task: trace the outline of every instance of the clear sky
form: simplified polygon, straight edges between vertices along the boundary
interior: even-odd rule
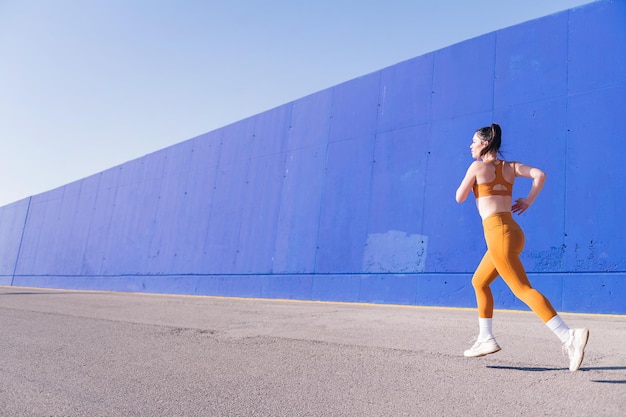
[[[337,84],[423,54],[489,32],[591,2],[582,0],[203,0],[0,0],[0,206],[44,192]]]

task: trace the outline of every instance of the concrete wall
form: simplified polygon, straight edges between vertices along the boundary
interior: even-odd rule
[[[625,167],[626,98],[626,1],[601,1],[488,34],[412,59],[336,86],[48,192],[0,208],[0,285],[85,289],[473,307],[475,303],[470,277],[485,250],[480,220],[472,200],[458,206],[453,195],[471,160],[469,147],[474,130],[495,121],[502,125],[505,157],[541,167],[549,174],[547,184],[533,207],[518,219],[528,238],[523,258],[533,284],[547,295],[558,310],[626,314],[626,251],[621,237],[626,230]],[[493,285],[497,308],[526,309],[499,280]],[[531,183],[518,180],[514,196],[525,196]]]

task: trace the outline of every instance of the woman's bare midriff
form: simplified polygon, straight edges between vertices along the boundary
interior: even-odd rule
[[[476,199],[477,208],[482,219],[486,218],[493,214],[501,212],[511,212],[512,202],[512,196],[487,196],[485,197],[481,197]]]

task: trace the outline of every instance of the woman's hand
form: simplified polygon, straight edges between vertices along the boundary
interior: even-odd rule
[[[512,212],[517,214],[520,215],[527,210],[530,206],[530,205],[525,198],[517,198],[512,206]]]

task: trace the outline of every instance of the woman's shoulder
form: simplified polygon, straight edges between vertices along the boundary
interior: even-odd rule
[[[483,168],[484,167],[484,163],[478,160],[476,160],[472,162],[468,168],[468,172],[477,172]]]
[[[520,162],[516,161],[503,161],[503,173],[506,180],[511,182],[514,181],[517,176],[519,176],[518,171],[519,165],[520,167]]]

